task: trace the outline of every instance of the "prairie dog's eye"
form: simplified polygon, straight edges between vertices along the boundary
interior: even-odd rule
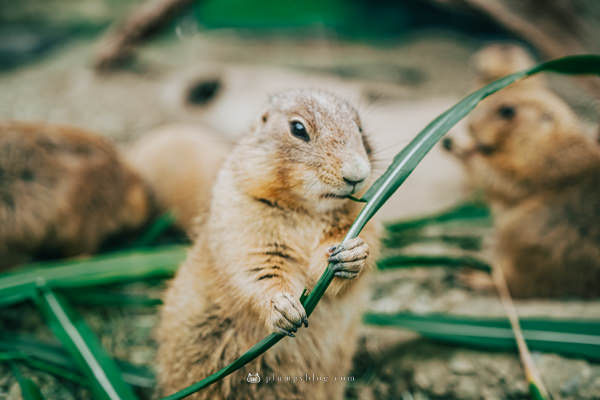
[[[303,123],[299,121],[295,120],[290,122],[290,131],[292,135],[306,142],[307,142],[311,139],[310,138]]]
[[[514,107],[509,105],[503,105],[498,109],[498,113],[501,118],[508,120],[512,119],[516,114],[516,111]]]

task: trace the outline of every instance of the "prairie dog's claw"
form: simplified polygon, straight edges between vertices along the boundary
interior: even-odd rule
[[[271,301],[271,316],[269,322],[269,326],[273,331],[294,337],[294,333],[303,325],[308,326],[308,322],[306,313],[301,303],[289,293],[284,292],[276,295]]]
[[[329,262],[334,263],[334,276],[345,279],[355,279],[366,264],[366,260],[369,254],[369,248],[366,242],[358,237],[340,244],[329,249]]]

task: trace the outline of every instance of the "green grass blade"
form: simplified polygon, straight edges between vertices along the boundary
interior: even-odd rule
[[[526,76],[546,70],[563,73],[571,73],[575,74],[588,73],[600,74],[600,56],[592,55],[582,55],[563,58],[539,65],[529,70],[513,74],[498,80],[474,92],[439,116],[422,130],[402,151],[395,156],[392,163],[367,191],[363,197],[366,203],[344,238],[344,242],[357,236],[372,217],[407,178],[422,159],[443,136],[448,131],[474,108],[481,100],[495,92]],[[279,334],[271,334],[253,347],[236,361],[210,376],[184,389],[165,398],[171,400],[183,398],[209,385],[240,368],[248,362],[266,351],[284,337]],[[333,265],[329,264],[309,294],[300,298],[308,316],[310,315],[333,279]],[[239,361],[243,359],[247,359],[243,364]]]
[[[460,204],[442,212],[417,218],[391,222],[385,224],[386,229],[391,232],[399,232],[418,229],[433,224],[439,224],[453,221],[462,220],[466,221],[470,220],[481,221],[491,225],[491,215],[488,207],[483,203],[474,201]]]
[[[540,389],[535,383],[531,382],[529,384],[529,389],[530,395],[533,400],[546,400],[547,398],[543,395],[541,390]]]
[[[85,373],[91,384],[92,389],[97,399],[124,400],[132,400],[136,398],[130,386],[123,381],[122,374],[115,363],[104,350],[97,338],[82,318],[74,312],[60,295],[47,288],[40,288],[38,294],[35,298],[36,303],[42,312],[55,336],[59,339]]]
[[[415,331],[425,337],[442,342],[484,349],[511,350],[517,350],[515,339],[509,321],[504,318],[481,318],[440,315],[417,315],[409,313],[387,314],[369,313],[364,316],[365,323],[373,325],[402,328]],[[600,321],[533,319],[521,319],[521,324],[526,342],[532,350],[555,353],[587,359],[593,361],[600,361]]]
[[[0,362],[4,361],[17,360],[28,365],[29,367],[40,370],[61,378],[83,385],[87,385],[87,381],[82,376],[82,375],[72,371],[47,362],[35,359],[21,353],[9,352],[0,352]]]
[[[21,353],[14,351],[0,351],[0,362],[10,361],[15,360],[21,360],[25,358],[25,355]]]
[[[419,232],[415,232],[411,234],[403,232],[388,234],[382,241],[383,245],[388,249],[398,249],[419,243],[439,243],[447,246],[456,247],[465,250],[473,251],[480,250],[482,246],[483,239],[481,236],[467,235],[449,235],[445,234],[435,235],[425,235]]]
[[[172,213],[166,213],[159,216],[152,224],[134,243],[132,247],[136,248],[149,246],[163,233],[168,229],[173,226],[175,222],[175,218]]]
[[[58,345],[42,342],[34,338],[22,335],[16,335],[12,332],[0,332],[0,351],[3,354],[14,354],[30,366],[87,386],[87,382],[81,374],[78,366],[69,355],[65,349]],[[141,366],[137,366],[121,360],[115,360],[120,370],[126,383],[138,387],[148,389],[154,387],[155,382],[152,372],[146,368]]]
[[[128,282],[145,279],[172,276],[180,263],[185,257],[187,246],[162,246],[157,248],[122,252],[97,256],[93,258],[34,264],[26,266],[26,270],[3,274],[0,278],[0,305],[7,305],[35,297],[37,285],[41,282],[51,288],[77,288],[114,283]]]
[[[131,295],[107,290],[103,288],[104,289],[97,289],[75,290],[71,289],[62,291],[63,295],[68,298],[71,302],[82,305],[103,306],[126,306],[153,307],[162,304],[162,300],[158,298],[153,298],[142,295]]]
[[[11,369],[14,375],[18,382],[23,400],[43,400],[44,398],[38,386],[30,379],[23,376],[17,366],[14,362],[10,362]]]
[[[408,255],[402,254],[383,258],[377,261],[377,267],[382,270],[389,269],[421,267],[436,267],[440,266],[449,267],[465,267],[480,270],[487,272],[491,272],[491,267],[483,261],[471,256],[438,256],[432,255]]]

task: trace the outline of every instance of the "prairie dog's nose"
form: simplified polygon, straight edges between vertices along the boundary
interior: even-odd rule
[[[345,182],[351,185],[357,185],[363,182],[369,177],[371,170],[369,163],[365,158],[358,155],[354,155],[342,165],[342,176]]]

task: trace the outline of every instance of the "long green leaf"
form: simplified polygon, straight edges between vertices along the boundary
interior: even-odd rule
[[[98,256],[86,259],[34,264],[27,266],[26,270],[3,274],[0,278],[0,305],[6,305],[22,301],[35,296],[38,284],[42,283],[51,288],[76,288],[113,283],[172,276],[180,263],[185,257],[187,246],[166,246],[153,249],[130,251]]]
[[[35,369],[41,370],[61,378],[85,385],[87,382],[80,374],[71,371],[59,366],[57,366],[48,362],[32,358],[23,353],[11,351],[3,352],[5,351],[0,351],[0,362],[7,361],[20,361]]]
[[[367,202],[346,234],[344,240],[348,240],[357,236],[373,216],[406,179],[431,148],[441,139],[444,134],[466,115],[484,98],[522,78],[543,71],[550,71],[573,74],[600,74],[600,56],[592,55],[581,55],[562,58],[541,64],[529,70],[513,74],[492,83],[474,92],[439,116],[424,129],[398,154],[383,175],[376,180],[363,197]],[[200,381],[178,392],[164,398],[165,400],[181,399],[209,385],[240,368],[244,365],[262,354],[284,337],[282,334],[273,333],[252,347],[238,359],[231,364]],[[329,263],[315,286],[307,296],[305,292],[300,298],[308,316],[310,315],[333,279],[333,265]]]
[[[58,345],[42,342],[36,339],[22,335],[17,335],[13,332],[0,332],[0,351],[3,354],[13,355],[16,359],[21,359],[30,366],[76,382],[80,384],[86,385],[87,381],[81,375],[79,367],[69,355],[65,349]],[[116,359],[116,363],[122,372],[123,379],[127,383],[134,386],[148,389],[154,387],[155,382],[152,372],[146,368],[141,366],[137,366],[125,361]]]
[[[387,230],[394,233],[408,230],[412,231],[433,224],[437,224],[460,220],[468,220],[481,221],[489,225],[491,221],[490,211],[486,205],[480,202],[473,201],[460,204],[442,212],[417,218],[410,219],[386,223],[385,226]]]
[[[504,318],[482,318],[441,315],[417,315],[409,313],[387,314],[369,313],[364,316],[365,323],[372,325],[394,327],[412,330],[428,338],[447,343],[457,344],[486,349],[511,350],[516,350],[516,342],[509,321]],[[600,362],[600,321],[537,319],[520,319],[521,324],[526,342],[532,350],[556,353]]]
[[[410,255],[402,254],[383,258],[377,261],[377,267],[382,270],[389,269],[408,268],[420,266],[427,266],[462,267],[466,267],[484,271],[487,272],[491,272],[491,267],[485,262],[474,257],[468,256],[453,256],[419,255]]]
[[[389,234],[384,238],[382,242],[385,248],[390,249],[398,249],[415,244],[432,243],[439,243],[448,246],[460,248],[460,249],[473,251],[481,249],[483,239],[481,236],[469,235],[450,235],[446,234],[434,235],[427,235],[416,232],[412,234],[401,233]]]
[[[13,373],[19,384],[23,400],[43,400],[44,398],[38,386],[30,379],[23,376],[17,366],[14,362],[9,362]]]
[[[152,307],[162,304],[162,300],[159,298],[153,298],[142,295],[133,295],[112,291],[107,291],[105,287],[101,289],[95,288],[91,289],[89,288],[84,291],[78,289],[74,290],[70,289],[62,292],[64,296],[74,303],[81,305],[93,305],[105,307],[108,306],[129,306]]]
[[[122,374],[116,364],[104,350],[98,339],[83,319],[72,310],[61,296],[50,289],[42,287],[35,299],[37,305],[42,312],[55,336],[59,339],[80,367],[86,374],[91,384],[95,397],[99,399],[122,400],[132,400],[136,398],[130,386],[123,381]]]
[[[150,245],[163,233],[168,229],[173,226],[176,220],[172,213],[166,213],[159,216],[152,224],[147,231],[142,234],[134,243],[131,247],[145,247]]]

